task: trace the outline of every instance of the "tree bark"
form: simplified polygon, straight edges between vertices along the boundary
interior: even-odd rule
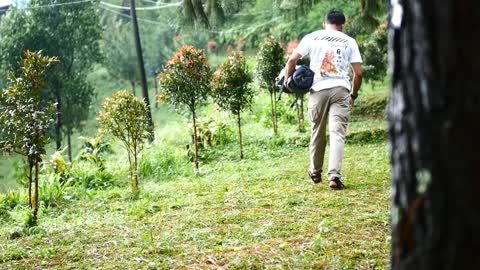
[[[243,159],[244,155],[243,157],[243,146],[242,139],[241,124],[241,120],[240,111],[237,115],[238,125],[239,136],[240,152],[240,159]]]
[[[391,269],[480,269],[480,257],[478,253],[480,246],[480,176],[478,168],[480,161],[480,105],[480,94],[477,83],[480,70],[480,56],[477,52],[480,45],[480,2],[471,0],[458,1],[410,0],[391,5],[391,62],[393,75],[391,99],[389,106],[389,129],[391,145],[392,177],[392,240]]]

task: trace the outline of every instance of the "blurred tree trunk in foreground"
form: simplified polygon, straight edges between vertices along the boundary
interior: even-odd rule
[[[414,0],[408,1],[392,0],[391,13],[391,37],[392,92],[389,110],[389,127],[392,150],[392,246],[391,269],[480,269],[480,185],[480,90],[478,84],[480,69],[480,19],[480,2],[475,0],[455,1]]]

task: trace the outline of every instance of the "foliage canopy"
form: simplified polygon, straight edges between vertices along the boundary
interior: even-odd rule
[[[220,66],[213,76],[212,85],[212,93],[216,102],[222,110],[227,110],[235,114],[239,114],[242,110],[251,105],[254,93],[249,84],[252,80],[252,76],[248,71],[245,58],[240,52],[232,52],[225,63],[220,65]]]

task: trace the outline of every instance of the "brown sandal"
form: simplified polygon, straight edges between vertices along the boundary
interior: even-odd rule
[[[345,186],[338,177],[333,177],[335,178],[330,179],[329,187],[334,190],[340,190],[345,188]]]
[[[315,184],[317,184],[321,182],[321,176],[319,175],[317,175],[309,171],[308,172],[307,171],[308,175],[312,180]]]

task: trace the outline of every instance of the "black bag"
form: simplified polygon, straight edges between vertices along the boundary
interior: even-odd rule
[[[277,101],[281,100],[282,91],[288,94],[294,93],[302,95],[310,91],[310,89],[313,83],[315,74],[309,67],[305,65],[300,65],[302,66],[298,66],[294,72],[291,77],[290,76],[287,83],[288,87],[294,92],[290,92],[284,85],[284,77],[285,69],[280,74],[278,78],[277,76],[276,82],[280,89],[279,92]]]

